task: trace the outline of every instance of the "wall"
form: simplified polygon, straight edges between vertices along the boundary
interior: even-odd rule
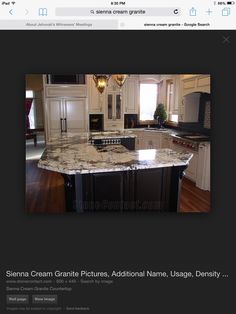
[[[43,89],[43,76],[40,74],[26,74],[25,79],[26,84],[26,88],[27,90],[42,91]]]

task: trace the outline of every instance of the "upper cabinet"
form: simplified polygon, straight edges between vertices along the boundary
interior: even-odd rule
[[[184,75],[180,81],[180,100],[178,110],[178,114],[179,122],[198,122],[198,120],[200,93],[206,93],[210,94],[211,90],[210,79],[210,75]]]
[[[87,75],[88,94],[88,105],[89,113],[103,113],[105,108],[105,92],[104,92],[101,94],[96,87],[93,79],[93,75]]]
[[[195,76],[184,78],[182,80],[182,96],[195,92],[196,92],[210,93],[210,76],[208,75],[195,75]]]
[[[93,75],[87,75],[88,95],[88,99],[89,113],[102,113],[106,114],[107,110],[107,100],[108,102],[107,95],[110,93],[115,93],[121,95],[121,99],[122,113],[134,114],[138,114],[139,110],[139,75],[132,75],[128,76],[123,86],[120,88],[111,76],[109,80],[108,85],[102,94],[98,91],[93,80]]]
[[[102,94],[97,90],[95,83],[93,79],[93,75],[87,75],[88,99],[88,107],[89,113],[104,113],[104,130],[118,130],[124,128],[124,113],[137,114],[139,111],[139,75],[129,75],[121,89],[111,76],[107,86]]]
[[[123,94],[123,103],[124,113],[131,114],[138,114],[139,110],[139,77],[134,75],[132,75],[127,78],[125,83],[123,87],[122,86]]]
[[[52,85],[46,85],[45,88],[45,97],[49,98],[52,97],[81,97],[86,98],[87,96],[87,86],[85,85],[56,85],[58,86]]]
[[[123,129],[124,127],[123,110],[122,97],[122,93],[119,91],[114,91],[108,90],[106,93],[105,113],[104,126],[105,130],[116,130]]]

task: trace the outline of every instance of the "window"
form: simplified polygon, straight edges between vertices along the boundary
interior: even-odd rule
[[[29,115],[28,117],[29,117],[30,128],[33,129],[35,128],[35,106],[34,95],[34,91],[32,90],[26,90],[26,98],[33,98],[33,100]]]
[[[175,111],[174,94],[174,81],[172,80],[167,80],[167,88],[166,103],[168,118],[169,121],[177,123],[178,121],[178,115]]]
[[[153,120],[153,116],[157,105],[157,100],[158,86],[157,84],[147,83],[141,83],[140,86],[140,120],[142,121],[149,120]]]
[[[26,90],[26,98],[33,98],[34,94],[32,90]]]

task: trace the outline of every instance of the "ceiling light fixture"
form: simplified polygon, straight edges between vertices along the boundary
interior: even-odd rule
[[[108,83],[109,79],[111,75],[99,74],[94,74],[93,77],[93,79],[99,92],[102,94],[104,90]]]
[[[128,76],[129,75],[123,74],[116,74],[112,75],[113,78],[116,82],[120,88],[124,85],[125,81]]]

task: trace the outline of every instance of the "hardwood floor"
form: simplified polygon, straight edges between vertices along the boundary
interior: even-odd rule
[[[64,189],[64,181],[60,174],[54,172],[41,169],[37,167],[37,160],[26,161],[26,211],[29,213],[61,213],[65,212]],[[184,178],[183,180],[180,205],[180,212],[210,212],[210,192],[201,190],[194,185],[190,180]]]
[[[182,184],[182,189],[180,201],[180,212],[209,212],[211,208],[211,201],[210,199],[211,195],[209,191],[204,191],[196,187],[194,183],[188,179],[184,178]]]
[[[55,172],[44,170],[37,167],[37,160],[27,161],[26,164],[26,207],[26,211],[30,213],[40,213],[44,212],[51,213],[61,213],[65,212],[64,189],[64,181],[61,175]]]

